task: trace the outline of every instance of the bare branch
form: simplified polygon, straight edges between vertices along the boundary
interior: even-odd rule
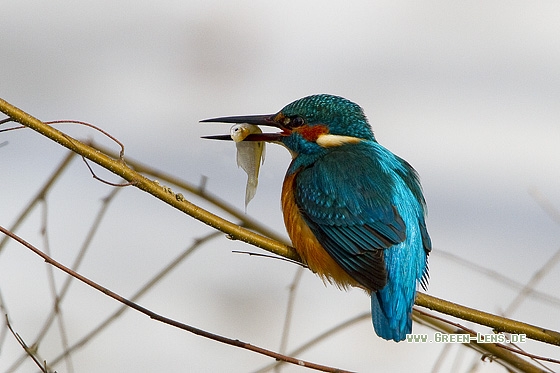
[[[271,351],[236,339],[232,339],[203,330],[160,315],[127,299],[87,278],[56,261],[20,237],[0,226],[0,232],[9,236],[41,257],[48,263],[79,280],[91,287],[120,302],[146,315],[155,320],[212,340],[248,350],[296,365],[326,372],[349,372],[343,370],[322,365],[294,358]]]
[[[47,125],[0,99],[0,110],[15,120],[53,140],[129,181],[133,185],[149,193],[170,205],[211,226],[225,233],[230,236],[295,261],[301,262],[294,249],[277,241],[252,232],[217,216],[185,200],[183,196],[175,193],[169,188],[163,187],[157,182],[148,179],[126,165],[122,159],[122,154],[116,159],[110,157],[96,149],[73,138]],[[520,334],[524,334],[533,339],[560,346],[560,333],[479,311],[421,293],[418,294],[415,304],[457,317],[491,327],[498,331]],[[206,191],[201,187],[195,188],[200,195],[206,196]],[[120,301],[132,307],[127,302],[133,303],[123,298]],[[104,288],[98,288],[107,294],[108,290]],[[195,327],[191,332],[198,334]],[[252,346],[238,341],[242,345]],[[166,319],[173,325],[174,321]]]
[[[426,294],[419,292],[416,299],[415,304],[424,307],[482,325],[488,326],[499,332],[505,332],[515,334],[525,334],[529,338],[556,345],[560,345],[560,332],[554,331],[513,320],[463,306],[447,301],[426,295]]]
[[[67,167],[72,159],[76,154],[73,152],[69,152],[52,174],[47,181],[18,217],[15,222],[10,228],[9,230],[15,232],[21,224],[30,213],[36,204],[42,200],[56,181]],[[4,236],[0,241],[0,253],[2,252],[3,248],[8,241],[8,237]]]
[[[32,359],[42,372],[49,373],[46,363],[42,364],[39,359],[36,355],[36,349],[33,347],[29,347],[25,342],[13,329],[11,325],[9,320],[8,315],[5,315],[6,324],[8,328],[17,341],[22,347],[25,351],[28,356]]]
[[[156,182],[148,179],[129,167],[120,160],[113,159],[80,141],[69,136],[46,124],[8,103],[0,98],[0,110],[16,121],[38,132],[63,146],[92,161],[127,180],[140,189],[149,193],[166,203],[202,222],[225,233],[261,248],[297,261],[301,260],[294,249],[262,235],[252,232],[216,215],[211,213],[184,199],[180,198],[168,188],[164,188]]]

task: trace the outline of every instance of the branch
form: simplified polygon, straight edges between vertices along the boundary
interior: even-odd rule
[[[544,372],[542,368],[531,363],[521,358],[518,354],[523,354],[526,356],[535,357],[517,350],[511,351],[511,347],[497,343],[487,343],[481,344],[473,341],[469,343],[465,343],[465,345],[481,354],[483,360],[487,358],[491,359],[503,366],[510,372],[514,372],[519,371],[529,373],[540,373]],[[457,324],[428,313],[418,309],[414,309],[413,313],[413,317],[415,321],[428,326],[433,329],[444,333],[451,334],[467,333],[476,336],[476,332]],[[547,360],[545,357],[540,360]]]
[[[437,298],[419,292],[416,299],[415,304],[424,307],[465,320],[490,327],[499,332],[505,332],[513,334],[525,334],[529,338],[555,345],[560,345],[560,333],[558,332],[535,326],[521,322],[498,316]]]
[[[187,258],[207,242],[215,238],[221,232],[214,230],[212,232],[194,240],[193,244],[188,247],[151,278],[129,298],[130,301],[135,302],[155,286],[162,279]],[[96,337],[100,333],[104,330],[127,310],[130,309],[125,305],[123,305],[102,321],[84,336],[75,342],[71,346],[56,357],[51,359],[51,364],[55,365],[64,358],[85,345]],[[71,276],[67,278],[73,279]]]
[[[14,331],[11,325],[9,320],[8,315],[5,315],[5,321],[7,326],[9,330],[24,350],[27,355],[31,358],[41,371],[45,373],[49,373],[49,370],[47,368],[46,362],[42,365],[39,359],[36,355],[37,353],[36,349],[37,345],[30,347],[28,346],[20,335]]]
[[[309,362],[284,355],[235,339],[231,339],[223,336],[211,333],[158,314],[129,300],[85,277],[56,261],[46,254],[15,234],[0,226],[0,231],[18,242],[29,249],[42,258],[48,263],[95,289],[133,309],[137,310],[155,320],[216,341],[255,352],[280,360],[300,366],[322,371],[329,372],[350,373],[347,371]]]
[[[10,228],[11,231],[15,231],[21,224],[32,210],[35,205],[43,199],[46,194],[50,189],[58,178],[66,168],[75,155],[76,154],[70,151],[44,185],[37,194],[23,211]],[[2,252],[3,248],[8,241],[8,237],[4,236],[0,241],[0,253]]]
[[[177,195],[168,188],[164,188],[158,183],[148,179],[126,165],[124,161],[114,159],[44,123],[19,109],[0,98],[0,111],[25,126],[34,130],[74,152],[86,158],[130,182],[131,184],[196,219],[233,237],[244,241],[284,257],[301,262],[301,260],[294,249],[269,238],[250,231],[207,211]]]
[[[129,181],[133,185],[151,194],[157,198],[196,219],[233,237],[281,256],[300,262],[301,260],[293,248],[264,236],[250,231],[205,210],[184,199],[182,195],[173,193],[169,188],[162,187],[159,183],[148,179],[126,165],[122,159],[114,159],[96,149],[81,142],[53,128],[1,99],[0,100],[0,110],[17,122],[40,133],[54,141]],[[556,345],[560,345],[560,333],[535,326],[486,313],[433,297],[423,293],[419,293],[415,304],[434,310],[491,327],[496,330],[519,334],[526,334],[529,338]]]
[[[126,161],[127,165],[143,175],[148,175],[163,183],[173,185],[190,193],[200,197],[237,219],[243,227],[259,233],[274,240],[284,243],[284,238],[248,215],[243,213],[234,206],[223,199],[207,191],[202,183],[199,185],[195,185],[175,176],[149,166],[131,158],[127,157]],[[114,158],[120,157],[118,153],[108,148],[96,143],[92,143],[92,147]]]

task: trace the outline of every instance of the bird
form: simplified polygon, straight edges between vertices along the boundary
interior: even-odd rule
[[[291,152],[292,160],[286,172],[281,193],[281,205],[286,229],[294,248],[304,263],[326,283],[331,283],[342,289],[356,287],[365,290],[371,297],[372,321],[375,333],[385,340],[402,341],[412,330],[412,310],[418,286],[426,290],[428,281],[428,258],[432,245],[426,226],[426,204],[418,174],[410,164],[378,143],[363,110],[358,104],[339,96],[324,94],[316,94],[299,99],[287,105],[275,114],[221,117],[201,120],[202,122],[241,123],[278,128],[279,132],[248,135],[243,141],[265,141],[283,145]],[[204,136],[211,139],[228,139],[228,135]]]

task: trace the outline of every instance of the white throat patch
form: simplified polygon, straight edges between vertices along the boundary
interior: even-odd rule
[[[320,146],[325,148],[336,147],[346,144],[354,143],[358,143],[363,140],[356,137],[339,135],[327,134],[322,134],[317,138],[316,143]]]

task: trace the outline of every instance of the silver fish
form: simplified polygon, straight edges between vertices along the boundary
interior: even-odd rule
[[[244,123],[232,126],[230,130],[230,135],[232,139],[236,144],[237,150],[237,165],[245,171],[248,177],[247,179],[245,199],[245,208],[255,195],[258,183],[258,176],[261,163],[264,163],[265,155],[265,142],[259,141],[242,141],[249,135],[262,133],[261,129],[258,126]]]

